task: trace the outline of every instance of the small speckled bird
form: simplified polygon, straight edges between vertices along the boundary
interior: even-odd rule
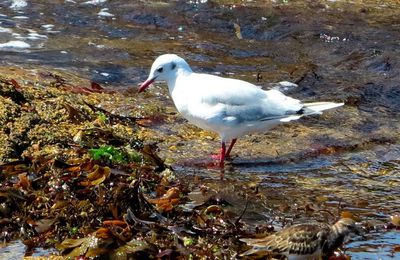
[[[359,227],[355,226],[355,221],[349,218],[342,218],[332,225],[321,223],[313,223],[297,224],[281,230],[271,235],[264,238],[254,239],[239,239],[243,242],[254,247],[240,255],[243,256],[247,256],[267,251],[274,255],[281,255],[290,260],[295,260],[328,259],[338,247],[342,245],[350,234],[353,233],[359,234]]]

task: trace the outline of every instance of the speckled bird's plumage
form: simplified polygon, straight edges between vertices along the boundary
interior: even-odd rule
[[[297,224],[284,229],[264,238],[256,239],[242,239],[240,240],[254,247],[241,255],[250,255],[262,251],[269,251],[286,256],[289,260],[296,259],[327,259],[333,252],[333,251],[343,243],[345,239],[351,232],[356,230],[356,228],[354,220],[347,218],[342,218],[332,226],[324,223],[315,223]]]

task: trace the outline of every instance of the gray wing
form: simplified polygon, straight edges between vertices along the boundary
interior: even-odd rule
[[[222,118],[226,123],[236,124],[240,124],[248,122],[265,121],[276,120],[280,120],[292,115],[296,115],[298,116],[303,114],[301,109],[297,111],[289,110],[283,114],[265,113],[264,109],[259,105],[256,104],[254,105],[239,106],[241,105],[231,106],[227,105],[221,112]]]

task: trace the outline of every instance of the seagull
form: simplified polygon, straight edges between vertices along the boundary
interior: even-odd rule
[[[303,103],[299,100],[285,95],[277,89],[264,90],[257,86],[243,80],[221,77],[214,75],[193,72],[188,63],[182,58],[174,54],[165,54],[158,57],[152,64],[148,78],[140,86],[138,92],[142,92],[155,81],[166,81],[169,91],[177,110],[191,123],[203,129],[218,133],[221,139],[221,146],[219,158],[219,165],[223,168],[225,159],[228,157],[238,137],[252,133],[265,131],[281,123],[296,120],[307,115],[320,114],[324,110],[342,106],[344,103],[325,102]],[[230,142],[229,148],[225,145]]]
[[[353,219],[349,218],[340,218],[335,224],[331,225],[324,223],[309,223],[297,224],[281,230],[271,235],[264,238],[254,239],[249,239],[243,238],[239,240],[253,247],[253,248],[241,254],[243,256],[247,256],[262,252],[268,251],[273,254],[284,255],[288,260],[311,259],[327,259],[333,254],[334,250],[341,246],[352,233],[360,234],[360,227],[358,227]]]

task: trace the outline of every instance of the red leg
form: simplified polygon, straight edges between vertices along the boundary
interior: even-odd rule
[[[234,140],[233,138],[228,149],[225,155],[225,157],[229,157],[231,151],[233,147],[237,140],[236,137]]]
[[[220,166],[221,168],[224,167],[225,156],[226,152],[226,145],[224,141],[222,141],[221,144],[220,162]]]

